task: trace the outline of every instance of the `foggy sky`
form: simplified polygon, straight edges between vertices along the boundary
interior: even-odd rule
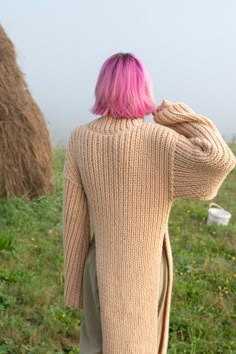
[[[0,22],[15,45],[18,53],[18,62],[25,76],[31,92],[44,114],[55,143],[66,142],[72,128],[96,118],[89,111],[94,101],[94,90],[100,67],[108,56],[120,51],[132,52],[142,60],[149,71],[153,83],[157,105],[164,98],[174,102],[181,101],[186,103],[197,112],[206,116],[213,121],[225,137],[231,137],[233,132],[236,133],[236,106],[235,102],[236,84],[236,23],[235,19],[236,5],[235,0],[200,0],[196,1],[182,0],[168,0],[161,2],[154,0],[122,0],[116,1],[106,0],[94,1],[59,0],[41,1],[20,0],[0,1]],[[150,116],[145,120],[152,121]]]

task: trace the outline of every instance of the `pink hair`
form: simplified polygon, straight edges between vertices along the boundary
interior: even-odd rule
[[[151,113],[155,108],[155,104],[152,89],[152,85],[148,74],[144,66],[136,56],[130,53],[117,53],[108,58],[104,63],[100,71],[96,85],[95,92],[96,101],[91,110],[92,113],[98,115],[110,115],[114,117],[124,117],[131,118],[142,117]]]

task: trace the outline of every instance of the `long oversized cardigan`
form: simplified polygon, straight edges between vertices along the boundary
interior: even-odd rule
[[[173,200],[181,198],[189,198],[201,200],[210,200],[215,197],[222,183],[228,174],[235,166],[236,160],[234,155],[211,120],[196,113],[184,103],[176,103],[167,107],[155,116],[155,122],[145,122],[143,118],[116,118],[109,116],[100,117],[73,129],[68,143],[64,168],[63,233],[64,239],[64,300],[66,305],[79,309],[83,308],[82,286],[84,265],[90,243],[90,216],[92,217],[96,238],[96,261],[103,339],[103,354],[163,354],[167,352],[170,308],[173,277],[172,256],[168,230],[168,219]],[[163,242],[167,252],[169,275],[169,284],[166,298],[165,315],[163,325],[163,338],[158,351],[157,344],[157,324],[160,260]]]

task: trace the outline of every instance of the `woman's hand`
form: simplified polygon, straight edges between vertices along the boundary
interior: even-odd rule
[[[157,106],[156,110],[152,112],[153,117],[154,121],[158,123],[158,113],[162,111],[164,109],[170,105],[175,104],[172,102],[167,100],[163,100],[161,104],[158,106]]]

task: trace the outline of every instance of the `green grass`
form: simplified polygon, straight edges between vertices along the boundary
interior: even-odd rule
[[[63,261],[61,227],[62,211],[62,170],[64,158],[64,148],[55,148],[54,177],[58,192],[54,195],[39,198],[29,202],[25,198],[4,200],[0,201],[0,353],[44,354],[51,353],[79,353],[79,335],[81,312],[65,307],[63,303]],[[236,288],[236,205],[235,198],[236,172],[234,169],[227,178],[214,201],[223,206],[233,214],[229,226],[205,225],[209,202],[183,200],[174,202],[170,218],[169,227],[174,263],[174,279],[170,325],[169,353],[207,354],[214,353],[236,353],[236,304],[235,300]]]

